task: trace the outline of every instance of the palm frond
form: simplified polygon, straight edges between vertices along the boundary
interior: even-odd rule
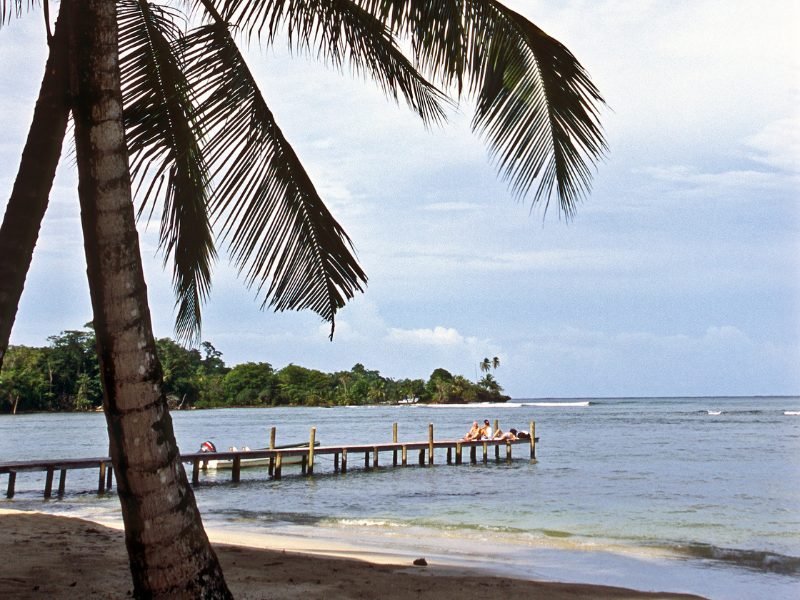
[[[397,102],[401,96],[428,126],[445,120],[444,105],[449,103],[449,99],[421,75],[400,49],[387,26],[352,0],[275,0],[271,2],[255,2],[251,0],[223,0],[223,18],[244,31],[249,37],[254,35],[273,43],[277,34],[286,31],[291,49],[310,52],[338,69],[348,64],[357,75],[365,75],[374,80],[386,95]]]
[[[151,215],[159,199],[163,199],[160,230],[160,249],[164,254],[165,265],[173,258],[173,284],[176,296],[176,333],[181,340],[196,341],[201,326],[201,307],[210,289],[211,264],[215,256],[213,238],[207,210],[209,176],[199,143],[201,133],[196,125],[196,113],[189,84],[181,68],[181,58],[176,51],[181,32],[177,24],[183,17],[180,13],[140,0],[118,0],[118,11],[122,81],[126,134],[131,160],[131,170],[137,193],[142,192],[140,214],[149,206]]]
[[[495,0],[355,0],[366,10],[374,14],[396,34],[410,39],[415,58],[421,69],[437,81],[477,99],[477,107],[472,126],[487,142],[493,160],[516,196],[526,196],[535,185],[532,204],[544,200],[546,207],[555,189],[563,214],[568,218],[573,215],[577,203],[588,190],[591,182],[591,166],[601,159],[607,149],[598,118],[598,110],[605,102],[581,65],[568,49],[517,13]]]
[[[521,16],[496,2],[491,2],[496,24],[490,43],[473,126],[487,141],[494,161],[516,195],[525,196],[535,184],[534,202],[542,200],[547,208],[554,186],[558,197],[562,213],[568,218],[573,215],[578,202],[590,188],[592,174],[589,166],[603,157],[607,148],[599,121],[599,107],[604,101],[582,66],[566,47]]]
[[[186,73],[200,100],[199,117],[209,135],[204,150],[215,190],[210,200],[212,213],[230,247],[232,258],[250,287],[255,285],[263,298],[262,307],[268,305],[279,311],[290,309],[311,309],[332,324],[332,336],[335,314],[366,282],[366,276],[351,253],[352,245],[345,232],[326,208],[294,151],[285,138],[263,98],[252,75],[224,23],[218,22],[195,29],[182,39],[181,47],[187,62]]]

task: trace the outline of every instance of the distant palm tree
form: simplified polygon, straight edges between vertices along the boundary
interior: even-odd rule
[[[479,364],[481,372],[486,373],[490,371],[492,363],[491,362],[489,358],[484,358]]]
[[[477,100],[472,128],[485,139],[499,170],[517,196],[534,190],[533,201],[548,204],[555,189],[562,212],[569,218],[590,182],[590,166],[606,149],[596,116],[602,99],[571,52],[520,15],[493,0],[199,0],[201,25],[185,30],[179,26],[184,17],[173,8],[141,0],[62,0],[54,36],[48,36],[51,54],[17,178],[0,231],[0,362],[4,353],[44,211],[69,111],[74,119],[82,226],[112,458],[116,471],[136,597],[157,597],[181,592],[192,597],[230,597],[219,564],[207,538],[180,459],[163,390],[161,367],[156,356],[136,229],[131,180],[142,193],[139,213],[161,212],[161,248],[173,267],[179,336],[195,340],[200,327],[200,307],[208,293],[216,238],[228,242],[234,263],[275,310],[310,308],[332,323],[337,312],[367,281],[352,254],[349,239],[324,205],[299,160],[278,127],[231,35],[233,29],[270,43],[285,30],[294,49],[313,51],[338,68],[347,60],[356,71],[370,75],[390,97],[402,98],[429,124],[440,121],[450,100],[420,73],[424,73],[446,91]],[[23,0],[0,0],[0,24],[34,4]],[[400,39],[407,39],[411,60],[400,52]],[[56,110],[51,124],[37,108]],[[3,273],[14,271],[15,277],[6,288]],[[46,164],[37,165],[39,151],[47,153]],[[42,184],[23,190],[37,176]],[[35,195],[36,207],[25,205]]]
[[[492,360],[492,369],[497,369],[500,365],[500,361],[499,357],[495,356]]]

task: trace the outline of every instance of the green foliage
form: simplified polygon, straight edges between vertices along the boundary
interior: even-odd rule
[[[173,408],[193,408],[260,406],[332,406],[337,405],[394,404],[406,399],[438,403],[498,402],[507,400],[495,378],[488,373],[476,384],[443,368],[434,369],[429,379],[391,379],[358,363],[348,371],[328,373],[292,364],[277,371],[267,362],[248,362],[227,368],[220,352],[209,342],[202,342],[199,349],[185,347],[168,337],[155,342],[164,377],[164,391]],[[97,362],[94,332],[89,328],[84,331],[67,331],[49,338],[50,346],[42,348],[10,346],[0,376],[0,412],[72,410],[92,410],[102,406],[102,389]]]
[[[230,405],[244,406],[270,405],[274,404],[277,382],[272,366],[268,363],[258,363],[248,362],[233,367],[224,377],[222,384],[222,389],[225,397]]]
[[[42,410],[49,401],[49,391],[46,367],[45,349],[22,346],[10,346],[6,354],[2,370],[0,374],[0,410],[11,412],[21,411]]]

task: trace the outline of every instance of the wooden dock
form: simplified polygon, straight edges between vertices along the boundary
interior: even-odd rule
[[[192,465],[192,484],[198,486],[201,472],[205,470],[208,460],[232,460],[231,481],[239,482],[241,470],[250,461],[267,459],[268,477],[280,480],[283,467],[287,461],[300,462],[302,475],[309,476],[314,475],[315,459],[321,456],[333,456],[334,473],[347,473],[349,462],[363,455],[363,467],[367,470],[380,467],[380,455],[391,453],[391,466],[408,466],[410,461],[421,466],[435,464],[436,450],[446,451],[446,464],[464,464],[464,455],[467,451],[469,464],[477,464],[479,452],[482,463],[488,463],[492,447],[495,461],[512,461],[512,446],[521,445],[529,450],[530,459],[536,459],[536,447],[535,422],[530,422],[530,439],[465,441],[461,440],[434,440],[434,424],[429,424],[427,441],[397,442],[397,423],[393,424],[392,442],[323,446],[316,443],[316,428],[311,428],[309,444],[303,447],[276,447],[275,442],[276,429],[271,427],[269,448],[253,450],[237,450],[185,453],[181,455],[182,462]],[[64,496],[67,471],[75,469],[98,469],[98,494],[112,489],[113,470],[109,456],[97,458],[0,462],[0,475],[8,474],[7,498],[14,498],[17,472],[46,472],[44,499],[52,497],[54,474],[59,471],[58,497]],[[418,456],[413,460],[414,452]]]

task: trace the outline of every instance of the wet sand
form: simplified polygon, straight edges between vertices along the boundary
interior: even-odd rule
[[[356,558],[340,558],[302,552],[302,542],[277,545],[272,549],[250,547],[242,537],[231,538],[211,530],[209,535],[220,559],[229,587],[238,599],[310,600],[399,599],[461,600],[465,598],[504,599],[518,597],[554,600],[660,598],[699,598],[685,594],[651,593],[605,586],[531,581],[486,575],[450,566],[414,566],[406,559],[360,555]],[[132,589],[123,534],[120,530],[78,519],[37,513],[26,513],[0,509],[0,598],[31,599],[123,598],[130,596]],[[336,553],[335,547],[327,553]]]

